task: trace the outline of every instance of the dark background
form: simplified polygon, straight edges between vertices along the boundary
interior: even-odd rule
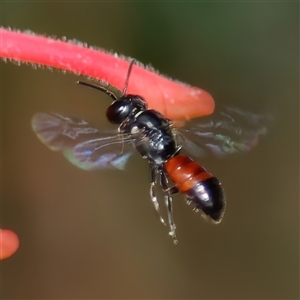
[[[298,75],[299,59],[299,3],[295,2],[119,2],[2,2],[2,26],[23,30],[29,29],[37,33],[60,38],[64,36],[136,58],[146,64],[150,63],[163,73],[206,90],[212,94],[217,105],[232,105],[275,116],[269,133],[254,150],[246,155],[235,155],[222,160],[207,158],[201,162],[221,180],[226,191],[228,206],[223,222],[216,226],[202,220],[199,215],[191,212],[179,195],[175,202],[175,214],[178,231],[179,245],[174,246],[165,229],[158,221],[149,198],[149,178],[147,162],[136,156],[127,171],[85,172],[68,163],[60,154],[52,152],[42,145],[31,130],[31,117],[38,111],[65,111],[75,113],[106,127],[105,109],[110,100],[100,93],[76,86],[77,76],[1,62],[2,140],[2,227],[12,229],[20,236],[20,248],[14,256],[2,262],[2,298],[112,298],[283,299],[297,299],[299,295],[299,137]]]

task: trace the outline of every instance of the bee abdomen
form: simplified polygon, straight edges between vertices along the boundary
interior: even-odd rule
[[[199,164],[188,157],[183,155],[178,155],[173,157],[166,162],[164,167],[170,178],[176,185],[179,191],[185,194],[189,200],[193,203],[194,207],[201,210],[215,222],[220,222],[221,219],[224,213],[225,205],[225,200],[223,190],[220,183],[216,177],[215,177]]]

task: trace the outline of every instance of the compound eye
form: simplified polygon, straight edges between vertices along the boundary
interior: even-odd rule
[[[129,116],[132,111],[132,104],[127,101],[121,100],[120,99],[115,101],[107,108],[106,115],[108,119],[111,123],[120,124]]]

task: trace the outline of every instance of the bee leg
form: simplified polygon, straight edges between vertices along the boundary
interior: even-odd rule
[[[157,170],[154,165],[150,165],[151,176],[150,189],[150,196],[153,204],[157,213],[162,224],[166,225],[166,224],[162,216],[161,215],[158,200],[157,202],[157,197],[155,191],[155,187],[157,174]]]
[[[176,236],[176,226],[174,221],[173,206],[173,200],[171,195],[177,193],[178,191],[177,187],[168,188],[168,179],[166,174],[162,171],[160,173],[160,183],[165,193],[165,202],[167,209],[168,216],[169,230],[169,234],[172,238],[175,245],[179,242]]]

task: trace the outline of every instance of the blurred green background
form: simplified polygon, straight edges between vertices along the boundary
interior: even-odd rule
[[[222,160],[208,158],[200,161],[221,180],[226,191],[228,206],[223,222],[218,227],[204,221],[187,206],[180,196],[176,197],[175,212],[179,245],[174,247],[166,229],[159,222],[149,198],[149,178],[147,162],[137,156],[126,171],[87,172],[77,169],[65,160],[62,155],[50,151],[38,141],[31,129],[31,117],[38,111],[71,112],[106,127],[105,110],[110,101],[106,96],[89,89],[76,86],[77,76],[1,62],[2,142],[2,227],[13,229],[20,237],[20,248],[14,256],[2,262],[2,298],[79,298],[250,299],[298,299],[299,287],[299,92],[298,79],[299,57],[299,3],[293,2],[75,2],[24,2],[2,1],[1,26],[24,30],[29,29],[37,33],[60,38],[64,36],[133,57],[146,64],[150,63],[162,73],[204,89],[212,94],[217,105],[233,105],[275,117],[269,133],[254,150],[247,154],[232,156]]]

